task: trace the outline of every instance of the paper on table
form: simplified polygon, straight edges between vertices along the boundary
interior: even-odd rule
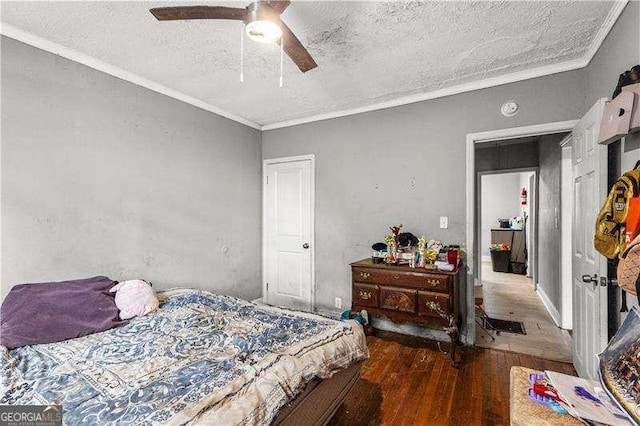
[[[447,262],[441,261],[437,261],[436,260],[435,265],[439,270],[444,271],[453,271],[455,268],[455,266]]]
[[[616,405],[607,400],[604,404],[597,399],[607,396],[600,393],[596,392],[595,388],[601,386],[598,382],[593,380],[589,380],[552,371],[544,371],[548,378],[560,396],[568,404],[570,413],[575,416],[589,421],[601,423],[609,425],[622,426],[633,425],[630,421],[625,418],[614,416],[605,406],[605,404]]]

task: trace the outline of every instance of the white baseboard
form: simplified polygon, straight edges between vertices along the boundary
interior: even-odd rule
[[[538,287],[536,291],[540,299],[556,325],[556,326],[561,327],[560,314],[556,308],[553,305],[548,296],[542,289],[538,283]]]
[[[341,310],[332,309],[324,308],[315,308],[317,309],[313,312],[315,313],[322,316],[334,319],[340,319],[342,312],[347,309]]]
[[[252,300],[251,302],[256,304],[260,304],[264,303],[262,301],[262,297],[260,297],[260,298]]]

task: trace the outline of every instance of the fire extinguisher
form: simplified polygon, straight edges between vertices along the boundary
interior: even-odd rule
[[[526,206],[527,204],[527,190],[524,188],[522,188],[520,195],[520,201],[522,206]]]

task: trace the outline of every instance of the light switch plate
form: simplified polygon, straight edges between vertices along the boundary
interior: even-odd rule
[[[446,216],[441,216],[440,219],[440,227],[441,229],[445,229],[448,228],[448,217]]]

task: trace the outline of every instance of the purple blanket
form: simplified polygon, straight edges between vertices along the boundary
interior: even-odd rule
[[[0,311],[0,344],[10,349],[27,345],[50,343],[83,336],[109,329],[124,323],[119,320],[117,307],[114,300],[114,293],[109,293],[109,289],[116,283],[106,277],[99,276],[95,277],[69,281],[34,284],[22,284],[13,287],[3,302]]]

